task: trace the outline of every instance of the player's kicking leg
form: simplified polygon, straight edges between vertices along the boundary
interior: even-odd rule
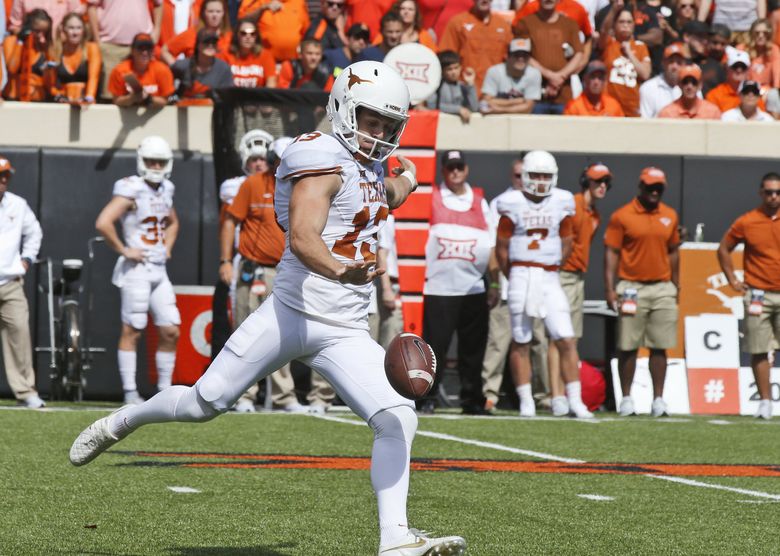
[[[108,448],[140,427],[147,424],[175,421],[186,422],[200,422],[209,420],[228,410],[248,387],[300,354],[300,323],[294,320],[297,313],[278,302],[272,303],[268,302],[246,319],[230,338],[221,352],[194,386],[171,386],[140,405],[124,407],[90,425],[75,440],[70,451],[70,460],[73,465],[79,466],[89,463]]]
[[[308,334],[321,338],[322,351],[306,362],[331,383],[341,399],[373,429],[375,435],[372,453],[370,478],[377,497],[380,532],[379,555],[384,556],[459,555],[465,553],[466,542],[458,536],[434,538],[408,526],[406,509],[409,481],[409,467],[411,447],[417,426],[417,417],[412,402],[396,393],[387,381],[384,370],[384,350],[363,331],[330,326],[311,320]],[[360,354],[359,364],[356,361],[355,354]]]

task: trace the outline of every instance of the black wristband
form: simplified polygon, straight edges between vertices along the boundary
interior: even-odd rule
[[[223,264],[232,264],[233,261],[229,259],[221,259],[220,261],[220,265]]]

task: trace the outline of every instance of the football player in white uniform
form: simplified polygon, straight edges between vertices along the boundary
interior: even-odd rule
[[[118,362],[125,403],[138,404],[143,402],[136,387],[136,351],[139,338],[147,325],[148,313],[152,313],[154,324],[158,327],[159,341],[155,359],[158,377],[157,387],[160,391],[171,386],[179,331],[180,317],[173,288],[166,272],[166,261],[170,257],[178,233],[179,223],[173,204],[174,186],[169,179],[173,164],[173,154],[167,142],[159,136],[150,136],[143,139],[137,151],[137,175],[120,179],[114,184],[113,197],[100,213],[96,222],[96,229],[105,239],[107,244],[120,255],[114,270],[112,281],[121,291],[121,312],[122,328],[118,348]],[[121,222],[122,238],[118,235],[115,224]]]
[[[496,206],[500,215],[495,252],[502,270],[509,279],[508,297],[513,339],[510,355],[510,366],[520,402],[520,416],[535,417],[535,404],[531,391],[530,343],[532,335],[532,318],[541,318],[560,353],[560,363],[571,414],[580,418],[593,417],[582,401],[578,365],[579,361],[568,301],[559,281],[559,265],[571,253],[572,235],[570,218],[576,212],[572,193],[556,188],[558,169],[554,157],[546,151],[530,151],[523,159],[523,177],[522,190],[506,193]]]
[[[278,222],[285,231],[286,243],[272,295],[235,331],[213,363],[193,387],[174,386],[139,406],[126,407],[95,422],[82,432],[71,447],[70,460],[74,465],[85,465],[110,446],[145,424],[173,421],[206,421],[228,410],[247,387],[293,359],[299,359],[321,373],[334,387],[340,397],[375,430],[370,477],[377,497],[381,555],[463,554],[466,542],[460,537],[431,538],[408,526],[406,513],[410,449],[418,425],[413,403],[396,392],[387,381],[383,366],[384,350],[368,336],[367,314],[373,279],[385,270],[375,267],[377,234],[390,209],[401,205],[417,184],[414,164],[402,157],[395,177],[385,177],[381,164],[397,147],[408,117],[409,91],[401,77],[389,65],[364,60],[347,67],[334,82],[326,110],[333,127],[332,135],[316,132],[301,135],[284,152],[277,173],[275,204]]]

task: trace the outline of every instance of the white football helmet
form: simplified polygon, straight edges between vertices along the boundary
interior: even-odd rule
[[[523,190],[531,195],[540,196],[550,196],[553,188],[557,186],[558,168],[554,157],[548,151],[535,150],[527,153],[523,159],[522,184]],[[532,178],[530,174],[543,174],[550,177],[538,177]]]
[[[247,163],[251,158],[258,157],[265,159],[267,158],[268,150],[271,146],[273,142],[273,136],[269,133],[263,130],[255,129],[246,133],[241,139],[239,145],[239,153],[241,157],[242,165],[242,169],[246,175],[249,173],[247,169]]]
[[[142,140],[137,150],[137,172],[140,177],[149,182],[158,184],[170,177],[173,164],[173,153],[167,141],[159,136],[148,136]],[[162,169],[152,169],[147,167],[145,160],[163,160],[167,162]]]
[[[332,86],[327,106],[327,115],[332,124],[334,135],[353,153],[360,152],[371,160],[382,162],[388,158],[396,149],[408,119],[408,110],[410,99],[409,89],[399,74],[392,68],[384,63],[372,61],[362,61],[353,64],[342,70]],[[391,133],[380,140],[357,130],[357,108],[365,108],[392,119],[397,122]],[[368,152],[360,148],[359,138],[368,139],[373,143]]]

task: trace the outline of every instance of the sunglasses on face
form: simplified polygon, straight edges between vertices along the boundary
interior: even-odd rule
[[[684,9],[688,8],[692,9],[696,6],[693,4],[680,4],[679,7],[680,9]]]
[[[5,171],[0,172],[0,179],[10,179],[10,178],[12,174],[10,171],[7,170]]]
[[[448,164],[445,168],[445,170],[449,172],[456,171],[464,171],[465,169],[465,164],[461,163],[455,163],[451,164]]]
[[[762,189],[762,193],[767,196],[780,196],[780,189]]]
[[[327,3],[326,1],[327,6],[331,8],[342,8],[344,5],[344,3],[340,2],[332,2],[328,1]]]
[[[256,36],[256,31],[242,31],[244,30],[238,32],[242,36]]]
[[[141,46],[137,46],[134,48],[140,52],[150,52],[152,51],[154,47],[150,45],[139,45]]]
[[[594,179],[591,178],[591,181],[598,185],[605,185],[608,190],[611,188],[611,179],[608,177],[602,177],[604,178]]]
[[[651,184],[653,185],[642,184],[644,191],[651,194],[655,193],[662,194],[665,188],[662,184]]]
[[[207,46],[214,47],[218,44],[218,39],[214,38],[209,38],[201,41],[202,46]]]
[[[772,33],[768,30],[756,30],[753,32],[755,36],[756,35],[770,36],[771,34]]]

